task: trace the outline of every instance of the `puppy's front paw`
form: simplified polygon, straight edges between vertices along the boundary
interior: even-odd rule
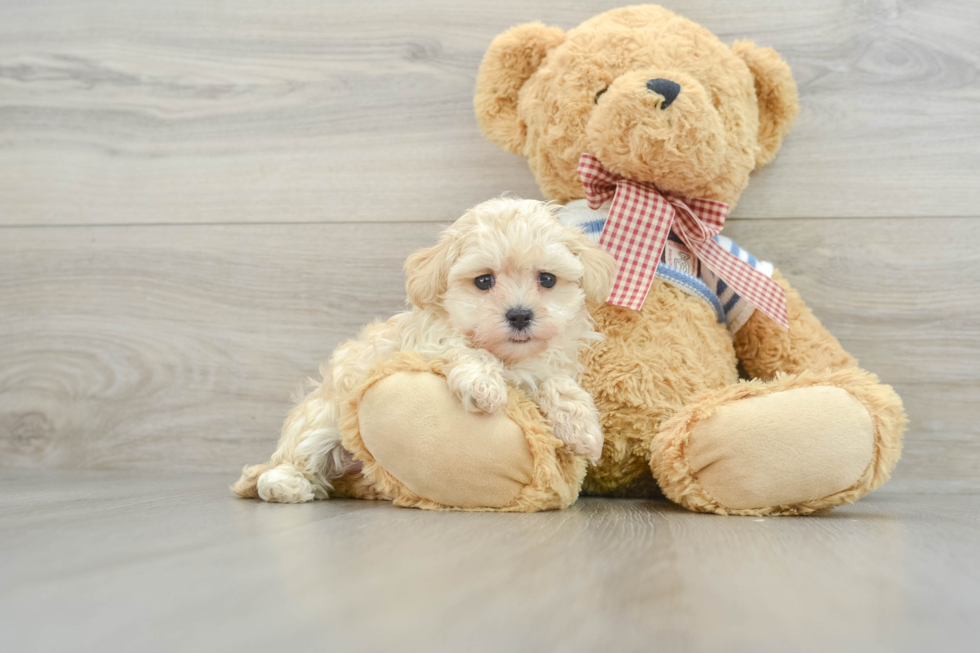
[[[602,431],[597,419],[594,415],[584,415],[580,413],[560,415],[557,420],[552,416],[555,435],[567,445],[573,452],[585,456],[591,463],[596,463],[601,457],[604,439]]]
[[[493,413],[506,406],[508,389],[505,382],[500,374],[488,373],[482,369],[478,369],[474,366],[458,365],[451,370],[447,377],[450,387],[468,412],[476,412]]]
[[[492,413],[496,412],[505,406],[507,402],[507,386],[500,376],[484,376],[476,378],[466,391],[460,394],[460,398],[467,410],[471,412],[479,412]]]

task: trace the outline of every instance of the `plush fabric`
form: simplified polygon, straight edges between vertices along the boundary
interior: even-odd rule
[[[806,514],[854,500],[883,483],[898,460],[905,419],[900,399],[891,389],[861,369],[806,305],[777,269],[772,276],[786,290],[790,327],[788,331],[750,307],[739,315],[732,335],[718,322],[709,304],[658,278],[639,312],[604,304],[593,312],[605,340],[586,354],[583,386],[595,396],[606,439],[601,462],[589,470],[582,490],[592,494],[643,496],[650,492],[650,472],[666,496],[691,509],[722,514]],[[516,27],[493,40],[480,67],[475,96],[476,117],[487,138],[526,158],[545,196],[566,204],[585,197],[576,167],[582,153],[594,154],[607,169],[676,196],[722,201],[734,208],[754,169],[773,160],[800,107],[790,68],[774,50],[741,40],[730,47],[702,27],[657,5],[641,5],[607,11],[566,32],[536,23]],[[753,379],[739,382],[739,367]]]
[[[852,486],[866,469],[874,454],[874,430],[870,415],[860,402],[845,390],[833,387],[809,386],[779,392],[767,384],[768,394],[747,397],[717,408],[711,418],[690,426],[690,438],[687,456],[693,477],[697,478],[707,495],[734,510],[798,503],[814,496],[829,496]]]
[[[490,415],[467,412],[453,396],[441,376],[422,372],[400,372],[382,379],[364,394],[359,410],[362,440],[378,463],[416,494],[440,503],[456,507],[471,508],[483,505],[496,508],[512,503],[523,488],[532,481],[533,463],[528,444],[520,427],[503,412]],[[429,420],[428,407],[434,403],[445,407],[442,420]]]
[[[880,384],[875,376],[854,367],[819,372],[807,371],[794,375],[780,373],[771,381],[752,380],[706,394],[676,414],[665,424],[653,446],[653,472],[667,496],[689,509],[720,514],[759,515],[805,515],[855,500],[886,482],[901,453],[900,439],[906,420],[899,398],[890,386]],[[713,464],[723,467],[717,472],[710,469]]]
[[[490,416],[467,413],[447,388],[439,361],[426,362],[417,354],[406,352],[379,366],[374,375],[355,390],[345,408],[340,422],[344,446],[362,466],[334,486],[347,496],[390,499],[400,506],[439,510],[522,512],[565,508],[575,501],[585,472],[585,458],[571,454],[553,434],[536,407],[520,390],[510,390],[506,412]]]
[[[538,23],[518,26],[496,38],[489,48],[479,71],[475,101],[477,119],[486,136],[504,148],[527,157],[544,195],[563,203],[585,197],[575,169],[582,151],[596,155],[608,169],[629,178],[653,181],[666,192],[721,201],[734,207],[752,169],[771,160],[798,111],[797,92],[788,67],[774,50],[743,41],[729,48],[706,29],[657,5],[641,5],[608,11],[563,34],[561,30]],[[681,92],[665,111],[660,108],[663,98],[646,87],[650,79],[668,79],[681,85]]]

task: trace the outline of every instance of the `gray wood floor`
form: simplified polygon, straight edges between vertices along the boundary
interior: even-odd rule
[[[226,477],[205,474],[167,478],[108,472],[8,472],[0,476],[0,625],[4,651],[379,651],[856,651],[867,652],[977,651],[976,615],[980,613],[980,504],[974,495],[879,494],[825,516],[802,518],[725,518],[688,513],[666,502],[587,499],[565,511],[530,515],[448,514],[399,509],[379,502],[333,501],[283,506],[236,499],[225,490]]]

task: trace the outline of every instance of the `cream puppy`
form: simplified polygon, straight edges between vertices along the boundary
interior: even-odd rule
[[[288,415],[276,450],[268,464],[247,468],[232,490],[268,501],[296,503],[329,496],[331,481],[357,468],[343,446],[337,425],[340,407],[353,389],[367,378],[378,363],[405,349],[416,352],[426,358],[443,360],[448,386],[470,412],[494,412],[506,407],[508,385],[522,388],[551,422],[556,436],[574,451],[597,461],[604,441],[593,399],[576,382],[582,371],[578,356],[583,345],[599,338],[586,307],[607,299],[616,263],[612,257],[580,233],[562,226],[554,216],[560,207],[529,200],[499,198],[475,206],[443,232],[437,245],[412,254],[405,263],[410,310],[364,328],[358,338],[340,345],[322,371],[324,381]]]

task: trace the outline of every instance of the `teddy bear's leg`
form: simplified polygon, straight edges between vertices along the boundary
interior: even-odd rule
[[[905,418],[900,399],[889,386],[880,384],[874,375],[854,367],[818,372],[806,371],[796,375],[778,374],[770,381],[753,380],[703,394],[668,420],[652,442],[651,471],[668,498],[694,511],[744,515],[806,514],[857,500],[886,481],[899,457]]]
[[[361,472],[374,491],[402,506],[441,510],[534,511],[567,507],[576,500],[585,471],[585,458],[573,454],[554,435],[537,408],[520,390],[509,389],[506,407],[492,414],[468,412],[449,388],[439,362],[425,362],[416,354],[404,353],[381,365],[375,374],[353,393],[340,424],[344,446],[363,466]]]

